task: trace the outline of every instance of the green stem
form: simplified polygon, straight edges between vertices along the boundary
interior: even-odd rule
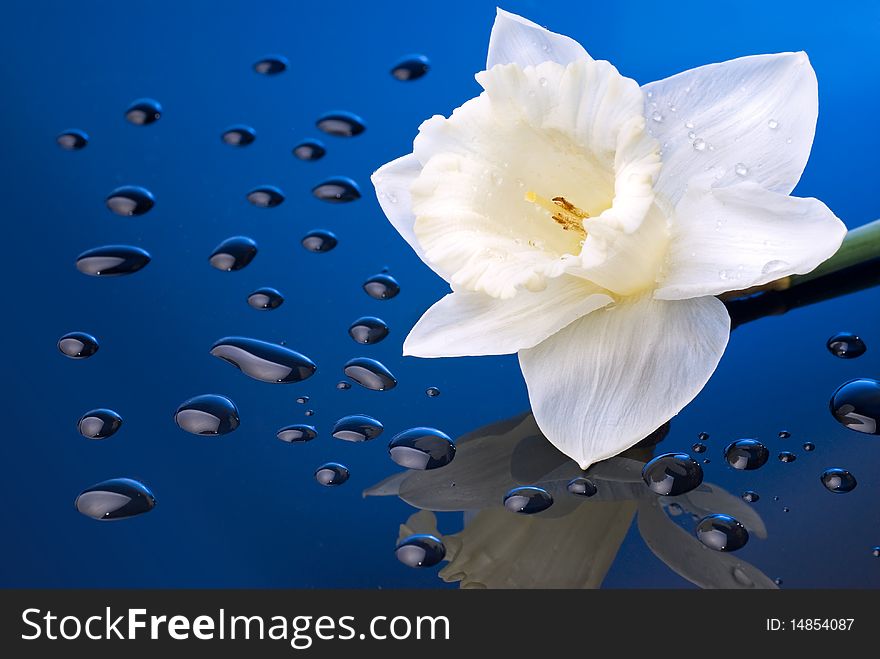
[[[789,288],[798,285],[814,280],[818,278],[880,257],[880,219],[874,221],[849,231],[835,254],[811,272],[803,275],[794,275],[790,277]]]

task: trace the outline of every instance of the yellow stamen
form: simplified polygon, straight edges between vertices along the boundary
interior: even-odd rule
[[[589,214],[575,206],[561,196],[555,197],[550,200],[537,194],[533,191],[530,191],[525,194],[525,200],[530,203],[534,203],[551,213],[552,219],[562,226],[563,230],[572,230],[586,237],[586,232],[583,226],[583,220],[589,217]]]

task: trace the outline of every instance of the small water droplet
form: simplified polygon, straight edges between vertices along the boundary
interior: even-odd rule
[[[774,119],[770,119],[767,123],[768,128],[772,130],[774,130],[778,129],[779,125],[778,121]]]
[[[312,189],[312,194],[318,199],[330,203],[348,203],[356,200],[361,197],[361,192],[356,182],[347,177],[334,177],[321,182]]]
[[[381,435],[384,430],[383,424],[378,420],[370,416],[362,414],[353,414],[341,418],[335,423],[331,432],[332,436],[338,439],[351,442],[361,442],[371,440]]]
[[[652,120],[655,122],[659,123],[663,121],[663,116],[660,112],[656,111],[652,113]]]
[[[296,398],[296,402],[299,404],[305,404],[309,402],[311,397],[307,396],[301,396]]]
[[[782,511],[785,513],[786,513],[790,512],[790,508],[788,507],[783,507]]]
[[[388,445],[389,454],[392,460],[399,465],[409,469],[424,470],[430,470],[444,467],[452,461],[456,451],[454,443],[446,434],[434,428],[422,427],[416,427],[395,435]]]
[[[549,508],[553,503],[553,497],[543,488],[532,486],[524,486],[511,489],[503,498],[504,507],[509,511],[521,514],[533,514],[541,512]]]
[[[248,265],[256,255],[258,250],[256,242],[250,238],[242,236],[235,236],[222,241],[213,251],[209,258],[210,265],[216,269],[229,272],[240,270]]]
[[[797,455],[789,451],[783,451],[778,454],[778,458],[780,462],[786,463],[790,463],[796,460]]]
[[[692,121],[688,121],[684,124],[687,129],[692,129],[694,128],[694,124]]]
[[[117,478],[100,482],[84,490],[75,500],[75,507],[82,514],[100,521],[110,521],[124,519],[148,512],[156,506],[156,500],[151,490],[141,482],[127,478]]]
[[[740,522],[731,516],[723,514],[713,514],[705,517],[696,525],[696,537],[706,546],[716,551],[730,552],[738,550],[745,546],[749,538],[748,532]]]
[[[880,546],[874,546],[871,550],[872,555],[875,557],[880,557]]]
[[[323,143],[317,140],[309,139],[301,142],[295,146],[292,150],[293,155],[297,158],[304,161],[316,161],[322,158],[326,155],[326,148]]]
[[[280,345],[243,337],[225,337],[216,342],[210,349],[211,354],[235,366],[248,376],[264,382],[285,384],[302,381],[312,376],[317,368],[313,361],[302,354]]]
[[[317,468],[314,474],[316,481],[323,486],[336,486],[344,483],[350,478],[350,472],[347,467],[341,464],[333,462],[329,462],[322,465]]]
[[[378,318],[370,316],[364,316],[354,321],[348,329],[348,333],[355,342],[362,344],[375,344],[382,340],[388,335],[389,331],[388,327],[384,321]]]
[[[696,443],[691,446],[694,453],[702,453],[706,451],[708,447],[704,444],[700,443]]]
[[[857,482],[854,476],[848,470],[837,468],[829,468],[824,471],[820,478],[822,483],[828,491],[835,493],[847,493],[855,489]]]
[[[310,417],[315,415],[315,411],[311,409],[309,409],[304,412],[305,416]]]
[[[734,170],[737,176],[744,177],[748,175],[749,171],[748,167],[743,163],[736,163]]]
[[[809,452],[811,452],[815,450],[815,444],[811,442],[804,442],[803,447],[804,451]]]
[[[647,486],[658,495],[675,496],[691,491],[700,485],[703,479],[703,471],[701,466],[690,456],[684,453],[667,453],[654,458],[645,465],[642,470],[642,477]]]
[[[108,438],[117,432],[123,423],[122,417],[114,411],[109,409],[102,408],[92,410],[84,414],[79,420],[77,424],[77,428],[80,434],[86,438],[95,440]]]
[[[352,113],[343,111],[325,113],[316,121],[316,125],[319,129],[328,134],[341,137],[352,137],[362,134],[366,128],[364,121],[358,116]]]
[[[99,344],[96,338],[89,334],[82,332],[71,332],[62,336],[58,341],[57,346],[60,352],[69,358],[74,359],[85,359],[94,355],[99,350]]]
[[[391,75],[396,79],[400,81],[410,81],[418,79],[424,76],[430,70],[430,61],[425,55],[419,54],[412,54],[404,57],[394,64],[390,71]]]
[[[277,187],[267,185],[258,187],[253,189],[247,193],[246,198],[252,205],[261,208],[271,208],[276,207],[283,203],[285,199],[284,193]]]
[[[780,586],[783,584],[783,580],[781,578],[778,578],[774,579],[774,583],[778,586]]]
[[[137,125],[148,125],[153,123],[160,119],[162,112],[162,106],[158,101],[148,98],[143,98],[134,101],[125,111],[125,118],[131,123]]]
[[[289,443],[301,443],[308,442],[316,438],[318,434],[314,426],[303,424],[294,424],[283,427],[276,432],[276,437],[280,440]]]
[[[79,150],[85,148],[89,141],[89,137],[84,131],[77,129],[72,129],[62,132],[56,136],[56,142],[60,148],[70,151]]]
[[[351,388],[351,384],[349,382],[345,381],[341,381],[336,384],[336,389],[339,390],[347,390]]]
[[[155,204],[155,199],[152,193],[148,190],[139,186],[123,186],[113,190],[106,199],[106,206],[113,212],[118,215],[125,216],[137,216],[145,214],[153,208]]]
[[[567,491],[572,494],[583,497],[591,497],[598,493],[598,488],[594,482],[588,478],[584,477],[576,477],[568,482],[567,487]]]
[[[179,405],[174,415],[174,421],[183,431],[202,436],[217,436],[230,433],[238,428],[240,424],[239,412],[234,402],[226,396],[215,394],[202,394],[189,399]]]
[[[276,75],[283,72],[287,69],[289,63],[287,58],[281,55],[268,55],[253,64],[253,69],[258,73],[264,75]]]
[[[380,273],[369,278],[363,283],[363,288],[368,295],[373,298],[379,300],[387,300],[396,297],[400,291],[400,286],[396,279],[391,275]]]
[[[441,392],[439,388],[433,386],[429,386],[431,387],[426,388],[425,392],[426,396],[433,398],[434,397],[440,396]]]
[[[283,295],[276,289],[268,287],[262,287],[249,294],[247,301],[248,305],[253,308],[259,310],[272,310],[278,308],[284,301]]]
[[[880,434],[880,381],[868,378],[860,378],[846,382],[837,389],[832,396],[830,403],[830,409],[833,415],[841,424],[850,429],[859,432],[876,435]]]
[[[376,360],[368,358],[355,358],[348,361],[343,368],[345,375],[361,386],[374,391],[383,391],[393,389],[397,384],[397,380],[383,364]]]
[[[224,143],[231,146],[242,147],[252,144],[256,138],[256,133],[254,129],[245,125],[235,125],[229,127],[222,133],[221,138]]]
[[[786,439],[791,437],[791,435],[790,431],[784,430],[780,430],[778,433],[778,437],[781,439]]]
[[[705,441],[709,439],[710,437],[709,433],[704,432],[700,432],[698,435],[698,439],[701,441]]]
[[[704,151],[707,145],[704,139],[698,137],[693,140],[692,146],[694,150],[699,151]]]
[[[414,534],[403,539],[396,545],[395,554],[398,560],[409,567],[416,568],[431,567],[441,562],[445,558],[446,549],[441,540],[432,534]]]
[[[110,245],[90,249],[80,254],[76,260],[76,268],[84,274],[95,276],[118,276],[132,274],[144,268],[151,260],[150,255],[144,250],[133,246],[119,245]]]
[[[754,503],[756,502],[761,498],[757,492],[751,490],[747,490],[742,493],[741,498],[745,501],[749,503]]]
[[[307,250],[314,253],[325,253],[330,251],[338,245],[338,240],[335,234],[326,230],[313,230],[306,234],[301,241],[302,246]]]
[[[858,336],[849,332],[840,332],[829,338],[826,345],[828,349],[834,356],[845,359],[851,359],[856,358],[864,354],[867,348],[863,340]]]

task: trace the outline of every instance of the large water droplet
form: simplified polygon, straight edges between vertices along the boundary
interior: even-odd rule
[[[341,440],[353,442],[361,442],[370,440],[379,436],[384,430],[383,424],[375,418],[361,414],[355,414],[346,416],[340,419],[335,423],[331,432],[332,436]]]
[[[86,489],[76,498],[75,507],[81,513],[96,520],[107,521],[123,519],[145,513],[153,509],[156,504],[156,500],[151,490],[141,482],[127,478],[117,478],[100,482]]]
[[[109,209],[118,215],[125,216],[136,216],[145,214],[153,208],[155,204],[155,199],[152,193],[148,190],[139,186],[123,186],[113,190],[106,199],[106,204]]]
[[[305,235],[301,242],[302,246],[307,250],[314,253],[325,253],[330,251],[338,245],[338,239],[332,232],[325,230],[313,230]]]
[[[56,142],[62,149],[71,151],[83,149],[87,146],[89,139],[88,135],[84,131],[76,129],[71,129],[58,134],[56,138]]]
[[[278,290],[268,287],[262,287],[249,294],[247,301],[248,305],[255,309],[262,310],[272,310],[278,308],[284,301],[284,297]]]
[[[292,150],[293,155],[299,159],[305,161],[315,161],[323,158],[326,154],[326,148],[323,143],[317,140],[304,140],[294,147]]]
[[[701,466],[690,456],[684,453],[668,453],[655,457],[642,468],[642,477],[647,486],[658,495],[674,496],[686,493],[698,487],[703,482],[703,471]]]
[[[301,443],[308,442],[316,438],[318,434],[314,426],[303,424],[294,424],[281,428],[276,432],[276,436],[279,440],[290,443]]]
[[[266,56],[254,63],[253,67],[256,72],[263,75],[276,75],[283,72],[287,69],[289,63],[286,57],[277,54]]]
[[[418,427],[407,430],[396,435],[389,444],[389,453],[392,460],[399,465],[409,469],[428,470],[444,467],[452,461],[456,451],[454,443],[446,434],[434,428]]]
[[[575,495],[585,497],[591,497],[598,493],[598,488],[594,482],[588,478],[584,477],[576,477],[568,482],[567,487],[568,492]]]
[[[62,336],[57,343],[58,348],[62,354],[73,359],[84,359],[90,357],[96,353],[99,348],[99,344],[96,338],[89,334],[82,332],[71,332]]]
[[[162,113],[162,106],[158,101],[148,98],[142,98],[134,101],[125,111],[125,118],[131,123],[137,125],[145,125],[152,124],[160,118]]]
[[[361,193],[356,182],[347,177],[334,177],[321,182],[312,189],[312,194],[317,198],[323,201],[331,203],[345,203],[355,201],[361,197]]]
[[[116,276],[132,274],[144,268],[151,260],[150,255],[144,250],[133,246],[119,245],[110,245],[90,249],[80,254],[76,260],[76,268],[84,274],[95,276]]]
[[[103,408],[99,408],[90,411],[84,414],[79,420],[77,424],[77,428],[81,435],[90,439],[105,439],[116,433],[122,425],[123,419],[119,414],[112,410]]]
[[[302,381],[313,375],[317,368],[313,361],[304,355],[283,346],[246,337],[225,337],[216,342],[210,350],[211,354],[235,366],[248,376],[264,382],[285,384]]]
[[[820,477],[822,483],[828,491],[835,493],[847,493],[855,489],[857,482],[854,476],[848,470],[837,468],[829,468],[824,471]]]
[[[342,111],[334,111],[322,115],[316,122],[316,126],[325,133],[336,136],[347,137],[352,137],[363,133],[366,128],[365,124],[361,118],[353,113]]]
[[[283,203],[285,199],[284,193],[277,187],[267,185],[255,188],[248,192],[246,196],[247,200],[253,205],[260,208],[271,208],[276,207]]]
[[[827,347],[830,352],[837,357],[845,359],[852,359],[863,355],[866,351],[866,346],[863,340],[858,336],[849,332],[840,332],[829,338],[827,342]]]
[[[322,465],[317,468],[314,475],[317,482],[324,486],[336,486],[344,483],[350,478],[350,473],[347,467],[339,463],[330,462]]]
[[[830,409],[833,415],[838,421],[849,429],[868,434],[880,434],[880,381],[867,378],[859,378],[845,383],[838,388],[832,396],[830,403]]]
[[[214,268],[224,271],[237,271],[248,265],[256,255],[258,250],[256,242],[250,238],[242,236],[235,236],[222,241],[213,251],[209,258],[209,262]]]
[[[553,498],[547,491],[542,488],[533,486],[524,486],[511,489],[504,497],[503,502],[504,506],[507,510],[521,514],[533,514],[541,512],[549,508],[553,503]]]
[[[430,61],[425,55],[419,54],[411,54],[400,59],[391,69],[391,75],[396,79],[402,81],[411,81],[422,77],[430,70]]]
[[[387,300],[396,297],[400,291],[400,287],[396,279],[390,275],[384,273],[380,273],[371,277],[364,282],[363,288],[368,295],[373,298],[379,300]]]
[[[354,341],[361,344],[375,344],[382,340],[388,335],[389,331],[387,324],[382,320],[376,317],[368,316],[364,316],[359,318],[352,323],[348,330],[349,334]]]
[[[725,448],[724,455],[725,459],[729,465],[735,469],[742,470],[754,470],[763,466],[769,458],[769,451],[763,444],[753,439],[741,439],[731,443]]]
[[[396,545],[395,554],[400,562],[410,567],[417,568],[431,567],[442,561],[446,554],[446,548],[437,536],[426,534],[414,534],[403,539]]]
[[[713,514],[705,517],[697,524],[695,532],[698,539],[706,546],[717,551],[730,552],[738,550],[745,546],[749,538],[748,532],[740,522],[731,516],[723,514]]]
[[[188,399],[179,406],[174,415],[174,422],[183,430],[197,435],[208,436],[216,436],[230,433],[238,428],[240,424],[240,419],[238,409],[232,400],[225,396],[214,394],[205,394]]]
[[[221,138],[224,143],[231,146],[242,147],[252,144],[256,138],[256,133],[254,129],[246,125],[235,125],[229,127],[222,133]]]
[[[394,388],[397,384],[397,380],[385,366],[376,360],[368,358],[355,358],[348,361],[343,368],[345,374],[355,382],[368,389],[376,391],[384,391]]]

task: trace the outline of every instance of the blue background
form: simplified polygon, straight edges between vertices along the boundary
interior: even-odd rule
[[[447,290],[385,222],[367,179],[377,166],[409,151],[420,121],[434,114],[446,114],[479,91],[472,75],[482,68],[495,11],[493,2],[103,2],[19,2],[5,7],[0,33],[3,85],[0,215],[4,224],[4,403],[0,489],[0,586],[136,586],[447,587],[432,570],[412,570],[397,562],[393,552],[399,526],[413,510],[397,498],[361,498],[361,491],[394,471],[383,440],[415,424],[436,426],[455,436],[526,410],[528,402],[515,357],[422,361],[399,356],[402,339],[423,311]],[[770,537],[751,542],[740,555],[789,587],[880,586],[880,561],[869,552],[880,540],[880,442],[844,429],[827,412],[828,395],[846,378],[878,375],[880,291],[874,289],[737,328],[720,368],[702,394],[674,422],[661,450],[688,449],[700,431],[711,433],[705,478],[735,493],[756,488]],[[820,116],[812,157],[796,194],[821,198],[852,228],[876,218],[880,10],[874,3],[775,2],[508,2],[504,7],[571,36],[642,84],[698,65],[754,53],[806,49],[820,81]],[[237,334],[286,343],[317,361],[318,374],[300,385],[276,386],[252,380],[207,353],[216,338]],[[72,503],[82,488],[116,475],[143,479],[158,495],[157,509],[138,518],[103,525],[77,513]],[[198,393],[228,394],[239,406],[243,425],[232,434],[215,440],[186,434],[171,421],[177,404]],[[606,580],[608,587],[690,586],[653,556],[632,528]],[[111,242],[137,245],[150,251],[154,262],[134,276],[108,279],[82,276],[72,265],[79,251]],[[719,452],[729,439],[759,436],[775,452],[813,440],[817,451],[746,474],[726,468]],[[401,380],[393,391],[335,390],[345,360],[360,355],[381,359]],[[208,266],[207,257],[220,240],[239,233],[255,238],[261,250],[251,266],[224,274]],[[332,421],[353,411],[370,413],[385,422],[386,435],[370,444],[352,445],[329,438]],[[118,218],[103,206],[108,191],[122,184],[144,185],[156,195],[156,208],[142,217]],[[110,406],[126,420],[118,435],[94,443],[78,436],[75,425],[82,412]],[[363,200],[333,207],[310,196],[311,186],[330,174],[351,176],[361,184]],[[367,132],[351,140],[319,135],[313,121],[332,108],[350,110],[366,118]],[[390,337],[376,346],[357,346],[345,331],[362,314],[379,315],[392,327]],[[90,360],[66,360],[55,348],[58,337],[76,329],[95,334],[102,349]],[[858,331],[870,346],[867,355],[851,362],[833,358],[824,343],[836,330]],[[387,73],[395,59],[411,51],[428,54],[434,66],[424,79],[402,84]],[[365,296],[361,282],[387,265],[403,286],[400,296],[384,303]],[[817,478],[825,466],[848,467],[860,481],[857,490],[843,497],[826,493]],[[308,445],[288,446],[273,437],[277,427],[306,420],[307,407],[322,436]],[[147,96],[163,103],[163,118],[151,126],[131,126],[122,116],[131,100]],[[353,475],[342,488],[321,488],[311,478],[315,466],[329,459],[346,463]],[[246,295],[258,286],[275,286],[287,296],[283,307],[263,314],[246,306]],[[254,208],[244,194],[260,183],[280,186],[288,200],[275,210]],[[298,242],[312,228],[332,229],[341,243],[329,254],[308,254]],[[255,144],[238,150],[220,142],[224,127],[246,122],[258,131]],[[329,152],[320,162],[298,162],[289,150],[307,136],[322,138]],[[275,77],[254,74],[252,63],[272,52],[290,58],[289,71]],[[80,127],[92,137],[86,150],[66,153],[55,144],[56,133]],[[462,516],[445,514],[440,528],[456,531]],[[443,391],[436,399],[423,394],[432,384]],[[793,432],[789,441],[775,438],[781,427]]]

